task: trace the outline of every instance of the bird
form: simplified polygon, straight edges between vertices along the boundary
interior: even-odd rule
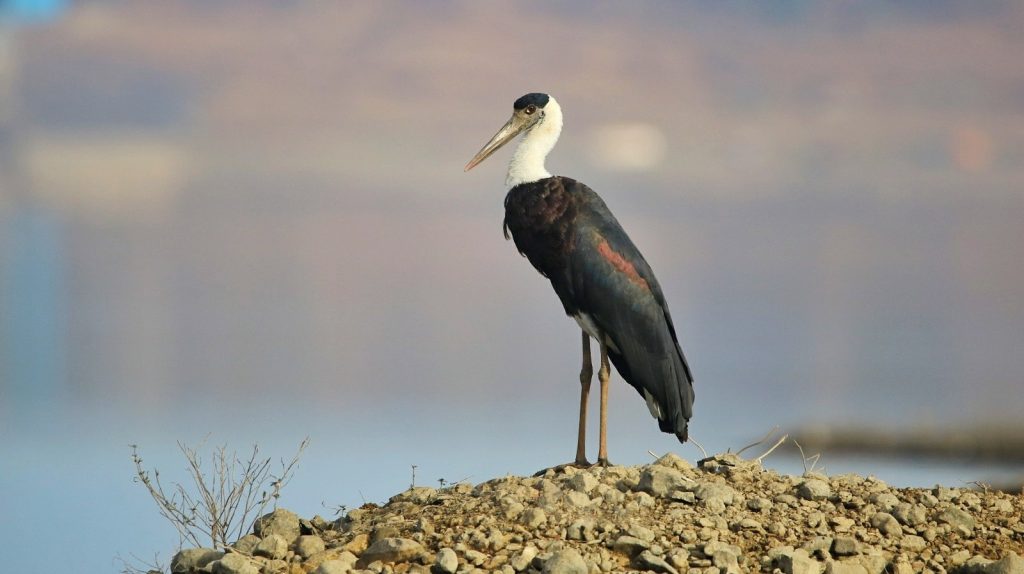
[[[650,266],[599,195],[583,183],[564,176],[550,175],[544,163],[560,137],[564,113],[555,98],[545,93],[528,93],[514,101],[512,116],[463,168],[466,173],[522,133],[522,137],[507,166],[503,229],[506,240],[511,237],[518,251],[550,282],[565,311],[581,327],[582,365],[579,378],[581,386],[576,454],[571,466],[590,467],[586,454],[587,407],[593,374],[590,339],[599,345],[600,412],[598,466],[608,466],[607,439],[607,415],[610,372],[609,359],[623,379],[641,395],[662,432],[674,434],[681,443],[686,443],[694,398],[692,373],[681,347],[665,296]]]

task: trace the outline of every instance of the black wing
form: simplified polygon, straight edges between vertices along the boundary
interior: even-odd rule
[[[691,372],[680,346],[665,298],[651,268],[601,199],[585,185],[574,182],[578,188],[572,191],[581,195],[574,229],[573,246],[569,254],[568,285],[574,307],[591,318],[608,339],[609,357],[621,376],[645,398],[662,431],[675,434],[682,443],[687,440],[687,424],[692,415],[693,393]]]

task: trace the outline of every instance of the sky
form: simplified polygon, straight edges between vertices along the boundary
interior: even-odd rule
[[[467,174],[461,168],[507,118],[516,97],[533,90],[552,93],[565,111],[565,128],[547,169],[586,182],[604,198],[658,275],[697,382],[692,434],[711,452],[745,445],[772,428],[856,423],[885,428],[1015,423],[1023,402],[1024,270],[1018,263],[1024,225],[1024,66],[1019,59],[1024,11],[1013,2],[635,3],[354,3],[244,2],[68,3],[45,19],[5,19],[0,29],[0,506],[12,516],[0,532],[31,549],[31,525],[64,517],[65,543],[47,550],[92,572],[117,570],[116,555],[170,558],[178,539],[133,478],[129,444],[169,478],[184,476],[176,441],[228,445],[242,452],[255,442],[270,456],[288,458],[304,436],[312,441],[281,503],[305,516],[386,498],[410,484],[412,464],[421,483],[522,474],[568,460],[575,448],[580,335],[550,288],[501,234],[505,149]],[[700,451],[659,432],[643,401],[614,375],[609,436],[611,461],[636,465],[669,450],[693,461]],[[822,456],[828,470],[873,473],[896,484],[964,484],[1006,469],[832,459]],[[796,455],[778,453],[778,469],[799,471]],[[15,569],[33,572],[32,552],[24,552]]]

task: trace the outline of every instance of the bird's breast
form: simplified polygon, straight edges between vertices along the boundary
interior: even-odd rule
[[[561,177],[553,177],[513,187],[506,196],[505,205],[506,212],[504,224],[506,236],[510,233],[518,249],[543,275],[548,276],[566,265],[566,261],[574,246],[574,234],[578,210],[575,199]]]

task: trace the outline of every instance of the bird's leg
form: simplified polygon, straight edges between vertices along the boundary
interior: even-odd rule
[[[598,374],[599,381],[601,386],[600,393],[600,412],[598,465],[606,467],[610,465],[607,453],[607,414],[610,368],[607,347],[602,341],[600,348],[601,348],[601,362]]]
[[[580,374],[581,391],[579,415],[578,440],[575,460],[575,464],[581,466],[588,466],[591,464],[587,461],[585,452],[586,432],[586,419],[589,394],[593,373],[590,346],[590,336],[584,331],[582,331],[582,366]]]

